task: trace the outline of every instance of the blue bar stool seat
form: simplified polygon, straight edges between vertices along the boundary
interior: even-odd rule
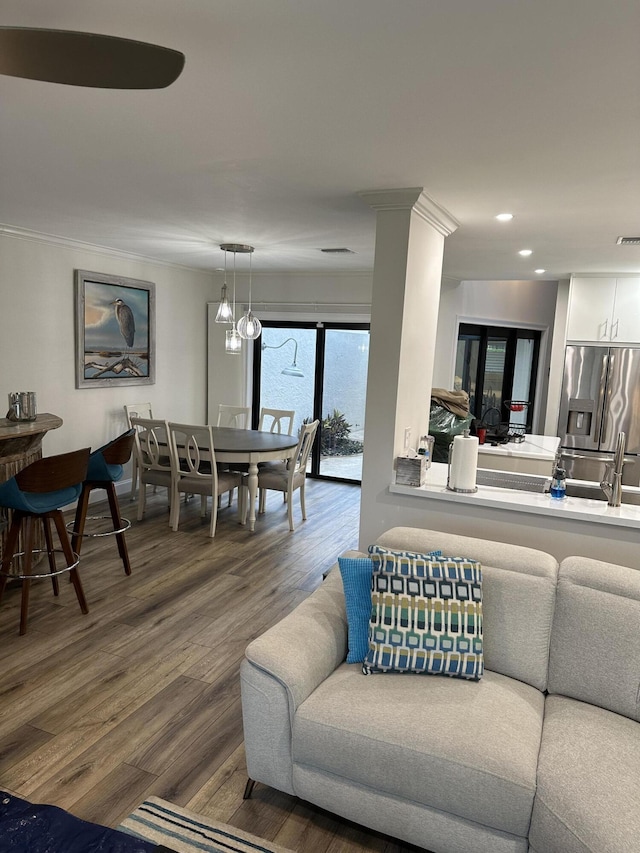
[[[83,537],[97,537],[115,535],[121,560],[126,574],[132,574],[124,532],[130,527],[130,521],[121,517],[115,485],[123,476],[123,467],[130,459],[135,437],[135,430],[131,429],[90,454],[86,476],[78,503],[74,522],[70,526],[72,535],[71,548],[79,554]],[[85,524],[87,520],[99,520],[110,516],[88,516],[88,507],[91,492],[96,489],[104,489],[107,494],[113,528],[105,532],[85,533]]]
[[[9,578],[20,579],[22,586],[20,635],[26,634],[29,598],[31,579],[51,576],[54,595],[60,594],[57,575],[68,571],[83,615],[89,612],[77,569],[79,558],[71,547],[61,508],[76,500],[81,493],[82,483],[86,475],[90,451],[89,447],[74,452],[47,457],[37,460],[0,486],[0,506],[12,510],[12,518],[0,567],[0,601]],[[32,574],[34,526],[38,520],[42,521],[49,565],[49,575]],[[57,569],[54,547],[50,521],[54,523],[66,562],[63,568]],[[24,556],[23,570],[10,571],[14,558]],[[17,552],[20,531],[24,531],[24,552]]]

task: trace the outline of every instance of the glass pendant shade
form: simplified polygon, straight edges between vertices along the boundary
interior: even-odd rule
[[[233,313],[231,305],[229,302],[227,294],[227,285],[224,283],[221,292],[221,297],[217,312],[215,319],[215,323],[233,323],[234,321]]]
[[[226,280],[227,272],[227,254],[225,250],[224,255],[224,277],[220,301],[216,315],[215,320],[216,323],[227,323],[234,324],[235,322],[234,314],[235,308],[235,304],[232,308],[227,295],[227,284]]]
[[[261,336],[262,325],[258,318],[254,316],[250,308],[237,323],[237,331],[241,338],[248,340],[254,340]]]
[[[238,354],[241,352],[242,344],[242,339],[235,328],[235,327],[230,330],[227,330],[225,334],[225,352],[229,354]]]

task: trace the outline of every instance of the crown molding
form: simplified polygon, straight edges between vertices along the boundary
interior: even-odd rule
[[[456,230],[460,224],[457,219],[444,208],[427,195],[421,187],[383,190],[362,191],[357,194],[371,207],[376,211],[385,210],[412,210],[444,237],[448,236]]]
[[[0,235],[28,241],[35,242],[99,254],[105,256],[142,262],[185,271],[194,272],[208,276],[212,276],[214,271],[174,263],[140,254],[98,245],[60,236],[47,234],[6,224],[0,223]]]

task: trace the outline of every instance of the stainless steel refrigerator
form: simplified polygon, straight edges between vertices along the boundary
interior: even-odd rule
[[[618,433],[624,431],[626,438],[625,463],[623,469],[623,484],[640,486],[640,348],[623,348],[569,345],[566,349],[562,393],[559,413],[558,432],[560,439],[561,464],[567,469],[567,477],[600,482],[604,475],[606,462],[612,461]]]

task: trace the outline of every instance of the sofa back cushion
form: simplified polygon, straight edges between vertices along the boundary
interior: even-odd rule
[[[417,528],[395,527],[381,535],[376,542],[386,548],[424,552],[440,550],[444,556],[463,557],[478,561],[482,564],[483,580],[483,648],[485,668],[522,681],[540,690],[546,690],[550,637],[558,569],[556,558],[541,551],[493,541]]]
[[[560,565],[556,608],[552,631],[549,676],[549,691],[602,707],[640,722],[640,571],[582,557],[568,557]]]

